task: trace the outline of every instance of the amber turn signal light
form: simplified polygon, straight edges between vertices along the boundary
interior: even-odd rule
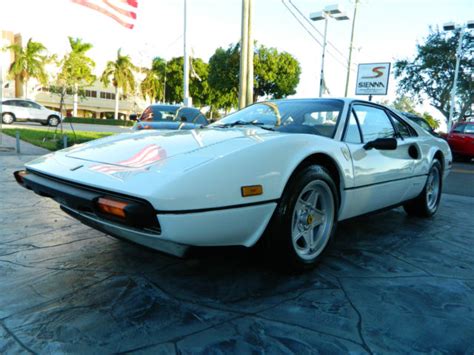
[[[99,198],[97,202],[98,207],[101,212],[107,214],[115,216],[121,218],[126,218],[126,213],[125,209],[128,205],[128,203],[123,202],[106,198]]]
[[[243,197],[247,197],[261,195],[263,194],[263,189],[262,185],[254,185],[250,186],[245,186],[241,187],[241,192]]]
[[[27,171],[23,170],[19,170],[21,171],[16,171],[14,172],[14,176],[17,182],[21,185],[23,185],[24,181],[24,176],[26,176],[28,174]]]

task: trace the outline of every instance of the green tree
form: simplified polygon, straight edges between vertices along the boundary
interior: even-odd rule
[[[83,42],[81,38],[76,38],[68,37],[71,49],[71,51],[66,55],[64,57],[60,63],[61,69],[57,79],[59,86],[69,92],[73,92],[74,98],[73,115],[76,116],[77,112],[78,96],[83,87],[93,84],[97,77],[93,74],[93,70],[95,67],[95,63],[91,58],[87,56],[87,52],[93,47],[92,44]]]
[[[13,51],[15,58],[9,69],[9,74],[13,79],[18,75],[24,86],[24,94],[26,98],[28,94],[28,83],[30,79],[37,79],[41,84],[45,85],[48,79],[45,67],[49,59],[45,53],[47,48],[40,42],[34,42],[31,37],[24,48],[18,44],[14,44],[5,48]]]
[[[192,58],[190,61],[190,76],[189,91],[193,101],[193,105],[197,107],[210,105],[210,90],[208,82],[208,64],[199,58]],[[166,70],[166,76],[165,97],[167,102],[183,102],[183,67],[184,61],[183,57],[177,57],[172,59],[167,63]]]
[[[227,111],[238,105],[239,76],[240,54],[240,48],[239,43],[235,45],[230,45],[226,50],[221,47],[217,49],[209,61],[209,72],[208,81],[213,94],[211,100],[212,106]]]
[[[393,104],[387,104],[401,112],[408,112],[422,117],[429,123],[431,127],[435,129],[439,127],[439,122],[431,115],[427,111],[422,114],[415,110],[415,102],[408,96],[403,95],[398,97],[397,97]]]
[[[424,43],[417,45],[417,54],[413,60],[397,60],[394,66],[395,77],[399,79],[398,88],[399,92],[417,99],[421,102],[424,97],[428,97],[431,105],[437,109],[448,119],[450,108],[450,100],[455,71],[456,53],[459,39],[460,31],[456,31],[454,35],[443,32],[431,30]],[[472,41],[469,35],[465,35],[462,44],[459,73],[456,96],[456,103],[454,109],[458,117],[462,117],[469,108],[474,97],[471,78],[474,61],[472,54]]]
[[[115,106],[114,119],[118,120],[118,111],[119,107],[120,91],[125,95],[135,90],[135,82],[134,73],[137,69],[135,65],[132,62],[130,56],[121,54],[121,49],[119,49],[117,53],[117,57],[115,61],[108,61],[101,77],[101,82],[107,87],[111,82],[115,89]]]
[[[298,61],[290,54],[286,52],[279,52],[274,48],[268,48],[262,45],[258,49],[254,58],[254,69],[255,75],[254,94],[254,98],[266,96],[271,98],[279,99],[296,93],[296,86],[298,86],[301,69]]]
[[[254,101],[259,97],[280,98],[294,94],[299,81],[301,70],[300,66],[297,60],[287,52],[279,52],[274,48],[269,48],[261,45],[255,49],[254,58]],[[240,48],[239,44],[229,46],[226,50],[222,48],[218,48],[210,59],[209,64],[209,83],[213,91],[218,94],[213,101],[222,108],[231,105],[235,107],[238,101],[240,57]]]
[[[163,101],[165,100],[164,95],[165,94],[164,90],[166,78],[166,67],[167,63],[164,59],[159,57],[155,57],[152,62],[151,68],[142,68],[142,72],[145,73],[145,77],[140,84],[140,90],[144,99],[149,99],[151,103],[152,103],[159,99]]]

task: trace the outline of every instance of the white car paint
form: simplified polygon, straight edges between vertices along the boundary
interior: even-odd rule
[[[446,142],[431,135],[409,121],[405,120],[419,136],[399,139],[397,150],[365,150],[362,145],[343,142],[344,128],[352,100],[344,99],[345,105],[333,139],[315,135],[274,132],[255,127],[206,128],[198,130],[166,132],[144,131],[108,137],[53,153],[26,164],[28,170],[75,183],[143,199],[152,203],[162,230],[161,234],[147,237],[169,241],[182,245],[208,246],[225,245],[241,245],[250,246],[256,243],[264,231],[292,174],[304,160],[316,154],[324,155],[335,163],[339,177],[340,206],[337,220],[342,220],[397,204],[416,196],[423,190],[434,154],[441,154],[444,177],[449,173],[452,157]],[[242,198],[241,186],[263,185],[263,195]],[[145,237],[124,233],[124,237],[155,248],[153,241],[143,242]],[[410,144],[416,147],[420,156],[415,159],[407,155]]]

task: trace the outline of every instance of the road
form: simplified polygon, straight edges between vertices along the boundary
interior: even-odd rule
[[[474,197],[474,162],[472,161],[469,163],[460,163],[454,162],[452,170],[445,182],[443,190],[444,193],[466,196]]]
[[[102,132],[108,132],[119,133],[126,132],[130,131],[130,127],[117,126],[107,125],[89,124],[85,124],[73,123],[72,126],[76,131]],[[37,123],[27,122],[20,122],[10,125],[2,125],[2,128],[17,128],[40,129],[46,129],[55,130],[54,127],[43,126]],[[71,123],[64,123],[62,128],[68,131],[71,131]]]

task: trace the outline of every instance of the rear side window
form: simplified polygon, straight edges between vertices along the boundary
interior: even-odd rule
[[[195,118],[194,123],[199,124],[206,125],[207,123],[207,121],[205,117],[201,114],[200,114]]]
[[[13,100],[6,100],[8,101],[4,101],[2,104],[4,105],[17,106],[17,101]]]
[[[354,105],[354,110],[361,129],[364,142],[369,142],[379,138],[389,138],[394,137],[395,131],[390,119],[387,115],[383,109],[381,109],[369,106],[359,105]]]
[[[355,116],[353,112],[354,111],[351,111],[350,118],[347,127],[344,141],[348,143],[351,143],[358,144],[362,143],[361,136],[358,124]]]
[[[395,126],[397,130],[401,135],[401,136],[405,138],[407,137],[416,136],[416,133],[404,122],[401,119],[394,115],[390,113],[390,115]]]
[[[468,125],[466,125],[464,131],[464,133],[469,134],[474,134],[474,125],[472,124]]]
[[[453,129],[453,132],[459,133],[463,133],[466,126],[465,124],[461,124],[457,126]]]

